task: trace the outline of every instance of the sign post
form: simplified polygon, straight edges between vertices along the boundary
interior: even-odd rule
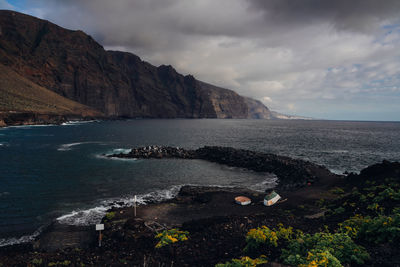
[[[135,194],[134,199],[134,217],[136,217],[136,208],[137,204],[136,206],[137,201],[137,197]]]
[[[104,224],[96,224],[96,231],[99,231],[99,247],[101,247],[102,239],[102,232],[100,231],[104,230]]]

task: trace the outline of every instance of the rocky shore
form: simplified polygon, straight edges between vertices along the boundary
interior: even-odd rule
[[[317,176],[311,185],[300,187],[291,187],[290,190],[277,189],[284,201],[270,207],[263,206],[264,194],[246,189],[184,186],[175,198],[167,201],[137,207],[136,215],[133,207],[111,208],[101,222],[105,225],[102,247],[98,246],[97,234],[93,226],[77,227],[53,224],[31,244],[5,247],[0,248],[0,266],[211,266],[247,256],[255,258],[265,254],[269,262],[256,266],[288,266],[288,259],[283,257],[282,251],[288,249],[287,242],[278,241],[277,246],[270,247],[262,246],[257,250],[250,252],[244,250],[248,241],[246,237],[251,229],[264,226],[270,229],[281,227],[292,227],[293,231],[302,230],[302,238],[291,240],[299,246],[303,246],[306,240],[323,236],[344,238],[354,246],[362,246],[345,251],[350,260],[338,266],[400,266],[400,248],[395,245],[400,239],[400,163],[385,161],[366,168],[359,173],[346,176],[326,175]],[[306,162],[292,161],[288,158],[229,148],[210,147],[191,151],[178,148],[147,147],[130,151],[132,156],[147,158],[173,157],[186,158],[201,158],[225,164],[239,164],[239,159],[244,159],[239,167],[247,166],[251,169],[260,170],[268,170],[273,167],[263,167],[261,160],[274,163],[277,170],[281,164],[294,162],[306,170],[315,171],[315,175],[319,175],[319,167]],[[164,247],[156,248],[158,240],[155,235],[168,229],[178,229],[188,232],[188,239],[184,241],[177,241]],[[235,205],[234,196],[243,195],[251,198],[252,204],[248,206]],[[362,226],[351,225],[352,232],[347,234],[341,224],[356,221]],[[360,248],[364,253],[362,264],[351,261],[357,257]],[[363,235],[363,229],[376,222],[379,227],[367,228],[367,236]],[[211,157],[211,151],[216,151],[221,158]],[[254,155],[261,161],[252,161],[250,155]],[[343,254],[337,254],[333,248],[331,252],[338,257]],[[300,255],[305,261],[308,254]],[[321,173],[325,174],[323,167]]]
[[[325,167],[306,161],[277,155],[227,147],[207,146],[194,150],[187,150],[179,147],[157,146],[147,146],[145,147],[134,148],[128,153],[123,153],[108,155],[108,157],[129,158],[155,158],[159,159],[166,158],[195,159],[200,159],[230,166],[244,168],[258,172],[267,172],[274,173],[279,179],[279,189],[293,189],[302,187],[315,182],[322,177],[329,177],[334,178],[338,175],[333,174]]]
[[[83,121],[94,120],[99,117],[95,117],[87,116],[86,117],[73,115],[46,114],[30,112],[0,112],[0,127],[14,126],[31,125],[47,125],[52,124],[59,125],[66,122],[71,121]]]

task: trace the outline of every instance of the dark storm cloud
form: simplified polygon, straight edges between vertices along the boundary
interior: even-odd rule
[[[243,10],[247,10],[247,3],[243,1],[192,1],[170,0],[120,0],[116,1],[102,0],[91,1],[71,0],[47,0],[34,2],[41,3],[46,3],[43,15],[46,18],[71,28],[80,28],[84,27],[106,46],[120,46],[141,47],[161,49],[168,45],[179,49],[181,45],[192,41],[187,39],[188,36],[238,36],[252,32],[253,18],[248,16],[243,16]]]
[[[270,107],[279,111],[319,117],[318,111],[335,116],[335,106],[348,101],[347,113],[361,109],[363,104],[375,105],[373,99],[386,99],[388,105],[381,105],[382,109],[400,100],[400,80],[394,77],[400,77],[400,0],[241,0],[27,0],[26,9],[21,11],[46,19],[67,28],[84,30],[108,49],[131,51],[154,65],[171,64],[181,73],[195,75],[198,79],[236,90],[240,94],[260,99]],[[400,106],[396,109],[400,115]]]
[[[367,32],[376,29],[380,22],[397,20],[399,19],[400,1],[396,0],[325,0],[248,0],[253,9],[264,12],[265,19],[270,23],[276,23],[286,25],[302,25],[312,23],[323,23],[328,22],[333,24],[337,29],[344,30],[350,30]]]

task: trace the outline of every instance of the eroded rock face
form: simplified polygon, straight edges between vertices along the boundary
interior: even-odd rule
[[[259,101],[251,98],[245,97],[245,99],[248,109],[248,118],[253,119],[272,119],[273,117],[271,111],[264,105]]]
[[[199,81],[190,75],[184,76],[176,72],[172,66],[164,66],[156,67],[143,61],[137,56],[130,53],[113,51],[107,51],[90,36],[81,31],[73,31],[62,28],[50,22],[12,11],[0,11],[0,25],[1,29],[0,48],[0,63],[11,68],[19,74],[37,84],[53,91],[60,95],[103,112],[106,116],[125,117],[172,118],[249,118],[249,109],[245,99],[233,91],[210,85]]]

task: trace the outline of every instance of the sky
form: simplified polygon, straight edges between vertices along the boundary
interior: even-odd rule
[[[172,65],[182,74],[193,74],[197,79],[234,90],[240,94],[258,99],[271,109],[286,114],[292,114],[324,119],[400,121],[400,1],[396,0],[295,0],[111,0],[0,0],[0,9],[11,9],[45,19],[69,29],[81,29],[90,35],[108,50],[118,50],[130,52],[155,65]]]

